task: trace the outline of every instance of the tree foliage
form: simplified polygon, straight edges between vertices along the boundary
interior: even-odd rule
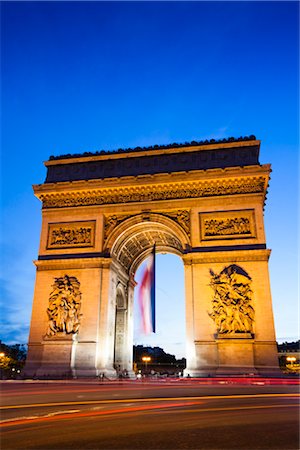
[[[20,374],[24,366],[26,358],[26,346],[21,344],[8,345],[3,343],[0,340],[0,364],[1,378],[14,378]]]

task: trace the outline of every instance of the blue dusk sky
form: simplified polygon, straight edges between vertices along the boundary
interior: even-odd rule
[[[41,204],[33,195],[31,184],[44,183],[46,172],[43,161],[54,155],[197,140],[255,135],[261,142],[260,163],[271,163],[273,169],[265,211],[267,246],[271,248],[270,273],[277,340],[295,340],[298,335],[298,261],[297,257],[299,106],[298,44],[299,40],[299,2],[200,2],[1,2],[2,37],[2,62],[1,66],[2,100],[1,198],[2,206],[1,247],[2,266],[1,283],[1,339],[7,343],[27,343],[35,278],[35,267],[31,261],[37,259],[41,224]],[[160,255],[157,262],[158,333],[155,337],[135,335],[135,343],[158,345],[179,356],[184,355],[184,293],[183,266],[180,258],[170,255]]]

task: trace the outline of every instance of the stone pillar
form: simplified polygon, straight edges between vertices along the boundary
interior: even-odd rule
[[[125,338],[124,353],[124,360],[125,368],[127,371],[129,378],[135,378],[135,374],[133,370],[133,350],[134,320],[134,289],[136,285],[135,281],[132,278],[128,283],[128,288],[127,297],[128,295],[127,304],[127,333]]]
[[[256,262],[256,266],[253,272],[253,285],[256,315],[255,326],[254,359],[254,363],[257,370],[261,375],[280,375],[281,373],[279,368],[278,355],[275,332],[270,284],[269,276],[268,259],[271,251],[266,251],[265,256],[262,260]]]
[[[114,367],[114,357],[115,335],[116,303],[116,285],[117,281],[115,272],[112,270],[111,259],[108,265],[102,268],[100,284],[101,285],[100,292],[100,298],[98,338],[98,344],[96,360],[97,374],[102,374],[109,378],[116,378],[116,371]]]
[[[99,334],[99,330],[101,326],[101,295],[106,295],[105,273],[109,271],[107,258],[76,258],[65,260],[56,260],[36,261],[37,270],[29,344],[29,350],[24,375],[41,377],[88,376],[97,376],[97,359],[98,349],[101,345]],[[80,312],[81,316],[79,328],[77,333],[60,332],[47,337],[47,330],[49,322],[47,311],[49,304],[49,298],[53,289],[55,279],[64,277],[66,275],[76,278],[80,284],[81,300]]]
[[[47,336],[47,331],[49,322],[47,312],[49,305],[49,297],[53,289],[53,285],[56,278],[62,277],[66,274],[72,274],[72,276],[80,276],[77,271],[61,270],[50,270],[48,262],[43,263],[38,261],[36,263],[37,267],[36,280],[33,304],[31,325],[28,348],[28,353],[24,372],[25,376],[43,378],[52,377],[59,378],[71,376],[71,361],[73,349],[73,345],[76,339],[77,335],[59,332],[52,336]],[[56,262],[56,268],[60,264]]]
[[[186,308],[186,350],[187,366],[184,372],[185,376],[190,376],[194,377],[201,376],[207,376],[215,373],[217,366],[217,348],[214,336],[212,323],[207,318],[207,312],[210,305],[210,299],[207,292],[206,285],[206,279],[203,275],[204,269],[202,265],[196,262],[196,257],[189,255],[183,258],[185,270],[185,286]]]
[[[278,374],[279,370],[273,318],[272,305],[269,281],[268,262],[270,251],[266,250],[207,252],[190,254],[183,257],[185,268],[186,301],[187,341],[187,367],[184,375],[197,376],[239,374]],[[252,305],[254,312],[253,333],[243,333],[239,332],[227,333],[219,333],[215,323],[209,315],[212,311],[212,301],[215,293],[210,285],[211,279],[210,270],[217,274],[230,265],[238,265],[251,277]]]

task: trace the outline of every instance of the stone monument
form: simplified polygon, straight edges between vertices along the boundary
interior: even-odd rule
[[[34,186],[34,193],[42,203],[42,226],[39,253],[36,262],[36,277],[28,355],[25,371],[27,376],[46,377],[95,377],[101,374],[115,378],[117,369],[134,376],[132,369],[134,276],[139,265],[150,253],[155,242],[157,252],[175,253],[183,259],[185,274],[186,332],[186,376],[209,376],[231,374],[275,374],[279,370],[269,281],[268,262],[270,251],[266,246],[263,213],[271,165],[259,163],[260,142],[253,136],[244,138],[189,143],[52,157],[46,162],[47,174],[45,183]]]

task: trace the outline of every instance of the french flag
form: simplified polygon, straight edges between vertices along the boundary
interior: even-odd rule
[[[139,302],[141,317],[141,326],[143,334],[149,334],[153,331],[155,334],[155,244],[149,258],[148,259],[147,264],[142,275],[138,298]]]

